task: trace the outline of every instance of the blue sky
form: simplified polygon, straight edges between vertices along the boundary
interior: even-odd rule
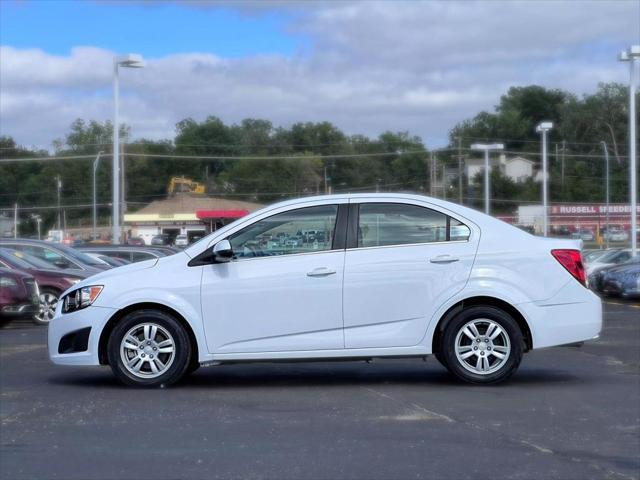
[[[55,55],[67,55],[75,46],[94,46],[117,52],[127,52],[134,46],[136,51],[149,58],[157,58],[168,54],[190,52],[206,52],[225,57],[237,57],[259,54],[274,54],[291,55],[299,51],[305,43],[304,37],[286,32],[286,25],[291,16],[285,11],[271,11],[250,15],[244,12],[228,8],[197,7],[166,2],[150,3],[99,2],[75,0],[69,1],[38,0],[26,1],[1,0],[0,31],[1,44],[22,48],[38,48]]]
[[[595,92],[599,82],[628,82],[628,69],[615,60],[620,49],[640,41],[640,0],[487,0],[467,1],[445,0],[370,1],[358,0],[245,0],[125,1],[105,0],[0,0],[0,135],[12,135],[19,144],[49,148],[53,140],[64,136],[74,119],[106,121],[113,117],[112,92],[113,55],[120,53],[140,53],[146,58],[146,68],[121,70],[121,119],[131,127],[133,138],[173,139],[176,123],[188,117],[200,122],[212,114],[231,124],[251,117],[269,120],[276,126],[288,126],[295,122],[331,122],[347,133],[376,137],[386,130],[405,131],[422,137],[429,147],[445,145],[451,128],[482,110],[491,110],[510,87],[534,84],[563,89],[578,95]]]

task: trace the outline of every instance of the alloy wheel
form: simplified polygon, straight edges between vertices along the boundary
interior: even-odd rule
[[[478,375],[488,375],[497,371],[508,361],[511,351],[511,345],[508,333],[500,324],[493,320],[481,318],[469,321],[458,331],[455,341],[455,352],[458,362],[467,370]]]
[[[120,343],[120,356],[125,369],[133,375],[139,378],[155,378],[166,372],[171,366],[174,360],[176,344],[170,333],[163,327],[154,323],[142,323],[131,328],[123,337]]]

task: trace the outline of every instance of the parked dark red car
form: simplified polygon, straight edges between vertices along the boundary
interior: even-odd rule
[[[42,265],[43,261],[18,251],[4,248],[0,248],[0,267],[4,267],[16,271],[22,271],[31,275],[35,278],[39,288],[39,299],[40,303],[38,311],[34,314],[34,322],[40,324],[46,324],[53,318],[59,297],[64,291],[79,281],[89,276],[81,270],[74,270],[72,273],[67,270],[56,269]]]
[[[30,317],[39,311],[39,293],[37,284],[33,276],[18,270],[12,270],[0,267],[0,318]]]

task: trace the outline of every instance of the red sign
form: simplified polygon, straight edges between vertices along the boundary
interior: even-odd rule
[[[607,204],[565,204],[563,205],[554,205],[550,206],[550,215],[559,216],[565,215],[570,216],[581,216],[606,215],[607,211]],[[631,208],[629,204],[610,204],[608,210],[610,214],[625,214],[630,215],[631,211]],[[640,207],[639,205],[636,212],[640,213]]]
[[[247,210],[242,210],[196,210],[196,214],[197,218],[202,219],[207,219],[230,218],[240,218],[248,214],[250,212]]]

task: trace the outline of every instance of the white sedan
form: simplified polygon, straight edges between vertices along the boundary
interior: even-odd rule
[[[602,327],[601,300],[586,288],[579,241],[539,238],[472,209],[436,199],[406,194],[359,194],[305,198],[272,205],[216,231],[176,255],[120,267],[88,278],[64,293],[49,327],[48,345],[51,361],[66,365],[108,365],[123,383],[138,386],[169,385],[202,365],[283,360],[367,359],[385,357],[425,357],[432,354],[455,376],[470,383],[497,383],[514,374],[527,350],[585,341],[597,337]],[[284,246],[264,239],[293,236],[299,231],[315,231],[314,239]]]

